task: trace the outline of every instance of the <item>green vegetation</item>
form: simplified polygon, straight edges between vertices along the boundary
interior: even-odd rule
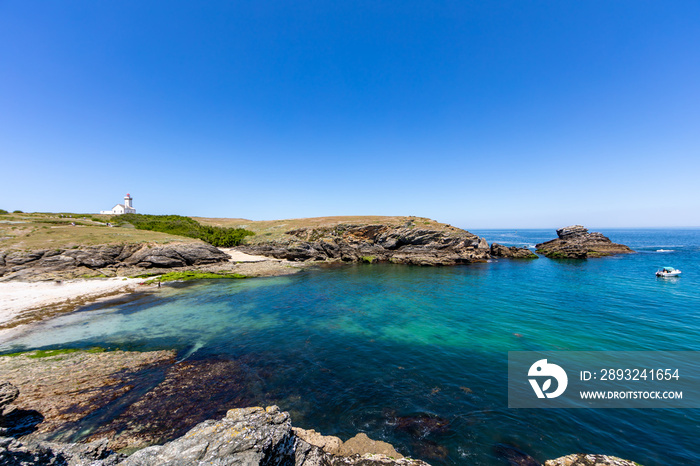
[[[179,281],[184,281],[200,279],[243,279],[247,277],[244,275],[233,273],[213,273],[205,272],[184,271],[180,272],[170,272],[162,275],[158,278],[145,282],[150,284],[158,282]]]
[[[8,211],[4,210],[5,209],[0,209],[0,215],[4,215],[8,214]]]
[[[15,210],[12,212],[16,214],[19,213],[23,213],[23,211],[19,210]]]
[[[23,355],[29,358],[42,358],[60,355],[73,353],[77,352],[90,353],[100,353],[106,350],[103,348],[96,347],[87,350],[75,349],[66,349],[44,350],[36,350],[25,352],[21,352],[2,355],[0,357],[14,357]]]
[[[231,247],[239,245],[246,236],[255,235],[251,231],[240,228],[231,228],[216,226],[203,225],[189,217],[174,215],[156,215],[134,214],[126,214],[119,216],[119,221],[133,225],[137,229],[155,231],[193,238],[197,238],[217,247]]]
[[[376,260],[376,256],[363,256],[362,259],[363,262],[370,263],[370,264],[375,262]]]

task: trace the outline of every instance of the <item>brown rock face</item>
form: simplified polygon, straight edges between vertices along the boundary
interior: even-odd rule
[[[402,226],[376,225],[349,225],[343,224],[330,227],[297,229],[286,232],[288,239],[240,246],[239,250],[248,253],[295,261],[320,260],[334,259],[349,262],[388,262],[419,265],[454,265],[486,260],[490,257],[488,245],[484,239],[466,231],[455,228],[448,231],[440,231],[420,228],[410,223]]]
[[[584,227],[580,225],[575,225],[556,230],[559,238],[535,245],[537,252],[543,254],[547,257],[552,258],[581,259],[592,257],[601,257],[615,254],[630,253],[635,252],[627,246],[620,244],[614,243],[608,238],[598,232],[590,232]]]

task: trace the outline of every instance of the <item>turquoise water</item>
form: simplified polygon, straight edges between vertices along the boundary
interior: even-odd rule
[[[233,359],[242,363],[255,381],[255,401],[259,404],[276,404],[292,413],[294,424],[346,439],[361,430],[373,438],[389,441],[400,451],[436,464],[508,465],[503,445],[512,446],[542,461],[574,452],[604,453],[628,458],[646,465],[700,464],[700,410],[627,409],[525,410],[507,409],[507,352],[522,350],[700,350],[700,230],[601,230],[614,241],[630,245],[636,254],[580,261],[555,261],[544,258],[532,261],[501,260],[467,266],[427,268],[382,264],[327,267],[288,277],[229,281],[211,281],[163,289],[159,294],[138,296],[124,302],[94,305],[34,327],[28,333],[0,345],[1,352],[43,348],[98,346],[139,350],[177,348],[182,359]],[[491,242],[527,246],[554,237],[550,230],[473,231]],[[679,279],[656,279],[655,269],[667,265],[683,270]],[[225,394],[211,393],[214,400],[226,399]]]

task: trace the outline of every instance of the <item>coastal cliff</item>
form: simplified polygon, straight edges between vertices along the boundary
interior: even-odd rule
[[[215,247],[201,242],[160,245],[148,243],[124,244],[111,244],[65,249],[49,249],[0,251],[0,277],[16,279],[28,279],[49,274],[71,274],[75,276],[95,274],[115,275],[120,268],[145,269],[208,265],[228,261],[229,256]]]
[[[536,251],[550,258],[583,259],[591,257],[601,257],[616,254],[633,253],[632,249],[625,245],[614,243],[608,238],[598,232],[590,232],[580,224],[557,229],[558,238],[542,243],[536,245]]]
[[[243,252],[293,261],[326,260],[338,260],[346,262],[389,262],[401,264],[428,265],[455,265],[487,260],[490,256],[489,247],[485,239],[461,229],[440,224],[440,228],[427,228],[418,224],[415,220],[409,219],[400,225],[383,223],[362,224],[342,223],[329,226],[304,227],[285,231],[284,236],[277,239],[241,245],[237,248]]]

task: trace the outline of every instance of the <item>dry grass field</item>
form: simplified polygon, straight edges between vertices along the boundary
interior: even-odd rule
[[[53,248],[60,249],[66,249],[74,247],[107,244],[136,243],[157,243],[164,244],[172,242],[199,242],[199,240],[168,234],[143,230],[137,230],[132,227],[109,227],[104,223],[94,221],[90,217],[108,220],[109,216],[78,216],[73,214],[33,213],[29,214],[14,214],[0,215],[0,250],[29,250]]]

